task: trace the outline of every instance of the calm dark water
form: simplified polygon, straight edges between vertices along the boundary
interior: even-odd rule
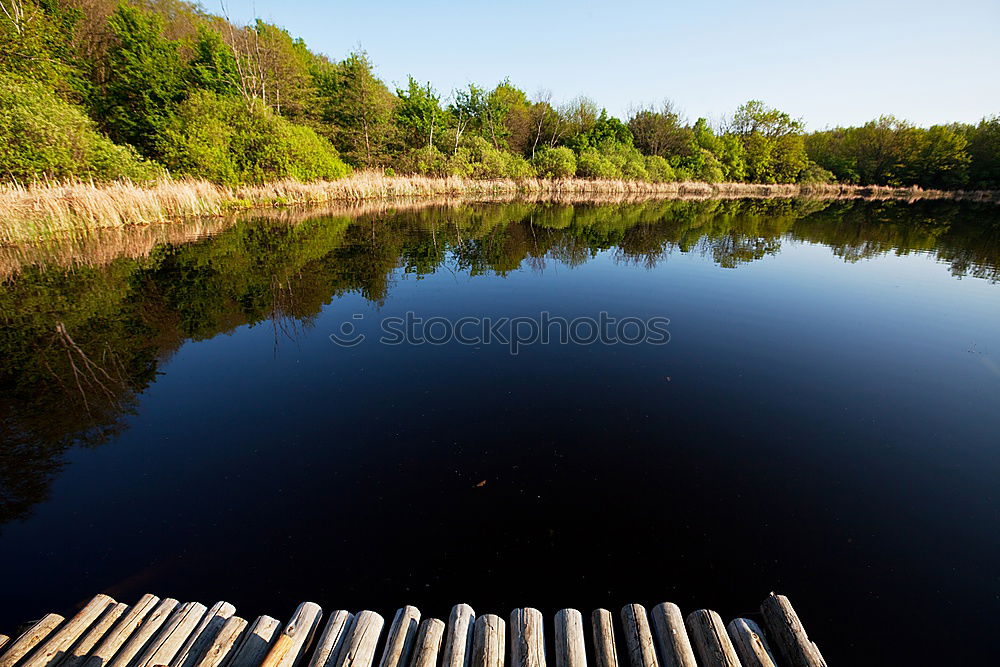
[[[130,602],[146,591],[209,603],[224,597],[245,614],[287,615],[303,599],[331,608],[391,610],[407,602],[440,616],[458,601],[505,615],[515,606],[597,608],[673,600],[686,611],[707,605],[728,618],[751,613],[771,589],[788,595],[832,665],[956,663],[996,655],[1000,585],[1000,214],[970,205],[662,202],[619,206],[491,205],[307,218],[293,223],[251,218],[197,242],[160,245],[147,254],[89,247],[91,264],[10,267],[0,289],[0,598],[0,630],[48,611],[64,611],[101,589]],[[579,316],[668,317],[668,345],[528,345],[513,357],[504,344],[382,345],[378,322],[410,311],[424,318]],[[328,338],[348,321],[370,339],[349,349]]]

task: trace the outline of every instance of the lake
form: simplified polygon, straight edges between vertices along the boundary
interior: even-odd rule
[[[614,204],[498,203],[278,213],[105,234],[66,247],[2,248],[0,295],[0,629],[70,606],[102,589],[129,603],[145,592],[205,602],[226,599],[248,614],[289,615],[297,601],[390,614],[406,602],[440,618],[456,601],[505,616],[516,606],[535,606],[546,612],[674,601],[686,612],[708,605],[727,618],[752,613],[771,589],[789,596],[831,665],[958,663],[996,656],[1000,590],[1000,211],[995,207],[938,203],[775,201],[660,201]],[[532,336],[543,316],[561,322],[626,321],[607,340],[576,324],[570,340]],[[502,325],[507,319],[524,340],[514,348],[501,325],[487,341],[480,324]],[[655,320],[669,333],[655,340],[632,335]],[[431,325],[385,340],[406,319]]]

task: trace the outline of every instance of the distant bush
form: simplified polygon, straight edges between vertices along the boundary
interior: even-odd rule
[[[577,175],[585,178],[598,179],[618,179],[622,178],[622,172],[615,164],[598,150],[594,148],[586,148],[581,150],[577,158]]]
[[[799,182],[804,183],[831,183],[836,181],[834,174],[830,171],[811,161],[801,173],[799,178]]]
[[[577,162],[575,153],[569,147],[545,148],[537,151],[531,162],[538,176],[542,178],[567,178],[576,175]]]
[[[445,176],[449,174],[448,163],[448,157],[434,146],[410,149],[399,156],[394,161],[393,172],[431,176]]]
[[[705,149],[700,149],[702,155],[696,176],[697,180],[709,183],[722,182],[725,178],[724,166],[715,154]]]
[[[638,149],[631,145],[626,143],[606,141],[600,145],[599,150],[618,168],[623,178],[634,180],[649,180],[649,175],[646,169],[645,158]]]
[[[294,124],[258,104],[247,104],[243,99],[234,97],[219,97],[209,91],[197,91],[182,103],[159,138],[158,147],[164,163],[172,171],[227,184],[292,178],[304,181],[339,178],[347,175],[351,170],[340,158],[331,144],[308,127]]]
[[[577,174],[586,178],[609,179],[651,180],[651,177],[647,169],[647,157],[631,144],[606,139],[597,146],[582,149],[577,158]]]
[[[534,176],[534,168],[524,157],[506,151],[498,150],[482,137],[470,137],[464,140],[456,152],[447,158],[444,168],[446,174],[475,179],[497,179],[501,178],[522,179]]]
[[[657,155],[651,155],[645,157],[645,165],[649,180],[653,182],[671,182],[677,180],[676,174],[673,168],[664,157]]]
[[[144,181],[161,173],[156,166],[141,159],[132,148],[117,145],[96,130],[94,124],[80,108],[60,98],[50,89],[42,84],[24,81],[8,75],[0,74],[0,174],[23,180],[44,177],[59,179],[79,178],[103,181],[125,178]]]

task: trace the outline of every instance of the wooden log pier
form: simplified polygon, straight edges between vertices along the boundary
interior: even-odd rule
[[[736,618],[725,624],[720,614],[708,609],[693,610],[684,617],[677,605],[667,602],[656,605],[650,613],[640,604],[625,605],[617,616],[607,609],[593,610],[588,623],[578,609],[561,609],[548,620],[535,608],[519,608],[511,611],[509,625],[497,614],[477,615],[468,604],[455,605],[447,621],[422,617],[416,606],[399,608],[383,637],[384,618],[373,610],[324,612],[318,604],[303,601],[286,624],[263,614],[251,622],[237,615],[234,605],[221,601],[211,605],[146,595],[131,606],[100,593],[70,618],[48,613],[17,635],[0,635],[0,667],[377,667],[569,667],[795,667],[826,667],[826,662],[786,597],[772,593],[761,605],[759,619]],[[553,642],[546,648],[547,631]]]

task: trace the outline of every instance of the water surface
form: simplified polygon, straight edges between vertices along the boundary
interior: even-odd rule
[[[653,202],[615,205],[495,204],[272,219],[257,216],[167,243],[124,240],[83,250],[6,249],[0,297],[0,512],[1,630],[48,611],[62,611],[102,589],[129,603],[146,591],[209,603],[224,597],[246,614],[286,615],[305,598],[329,608],[392,610],[407,602],[439,617],[458,601],[505,615],[514,606],[591,609],[672,600],[686,611],[709,605],[727,618],[750,614],[771,589],[789,595],[831,664],[959,662],[996,654],[995,621],[1000,611],[1000,285],[1000,223],[996,209],[970,205],[786,202]],[[382,345],[375,342],[385,317],[537,317],[543,311],[559,317],[669,317],[667,345],[528,345],[513,357],[505,344]],[[348,321],[369,337],[362,345],[340,348],[328,338]]]

